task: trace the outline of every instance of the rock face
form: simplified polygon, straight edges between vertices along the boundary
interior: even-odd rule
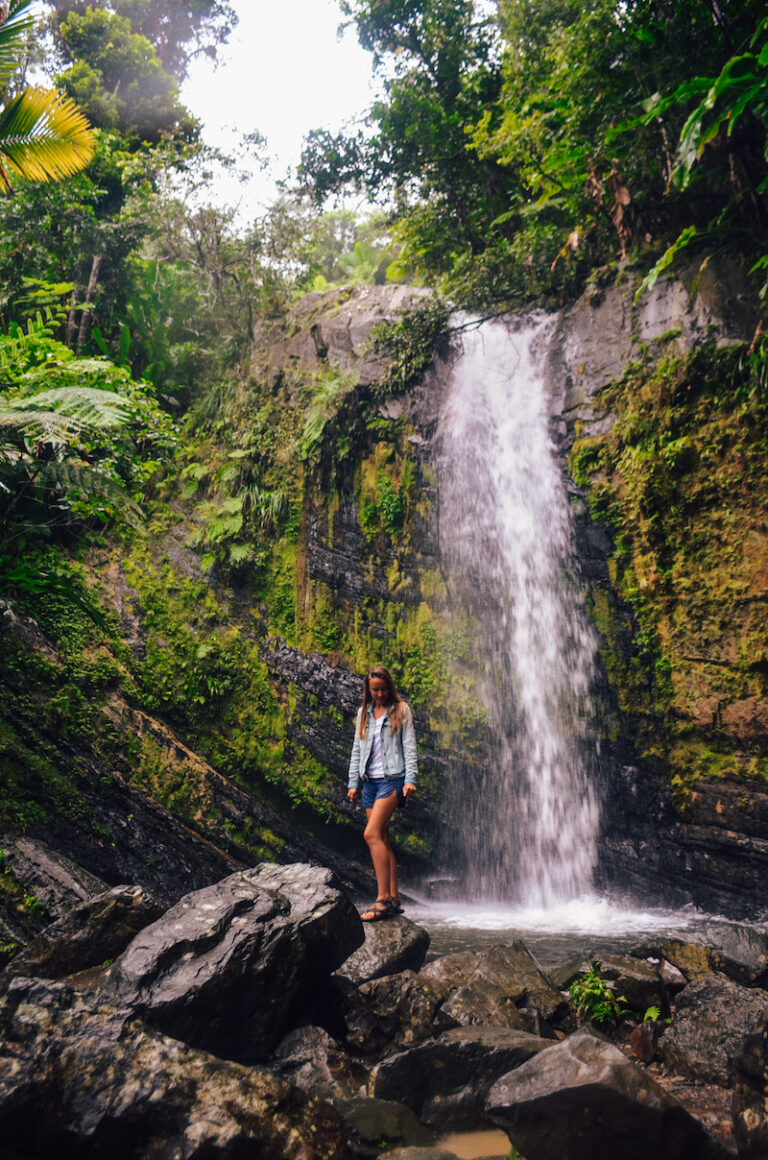
[[[735,1062],[741,1053],[745,1039],[758,1028],[763,1018],[768,1015],[768,994],[761,990],[749,990],[716,973],[689,984],[677,998],[673,1022],[660,1041],[659,1050],[664,1060],[678,1071],[694,1078],[728,1087],[733,1085]]]
[[[616,1048],[583,1030],[554,1046],[549,1046],[536,1057],[498,1080],[489,1093],[486,1109],[491,1120],[506,1131],[515,1146],[524,1154],[540,1160],[604,1160],[612,1155],[627,1160],[646,1160],[650,1155],[665,1160],[725,1160],[725,1152],[683,1108]]]
[[[362,925],[349,899],[334,888],[331,872],[307,865],[280,867],[264,864],[188,896],[136,937],[116,963],[114,979],[117,990],[151,1025],[202,1050],[251,1063],[265,1060],[285,1029],[289,1013],[303,1002],[314,984],[340,965],[362,941]]]

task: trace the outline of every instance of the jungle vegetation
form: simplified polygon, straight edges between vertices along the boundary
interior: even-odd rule
[[[234,590],[269,601],[269,629],[312,649],[349,656],[349,633],[319,597],[309,623],[296,627],[295,572],[304,478],[328,488],[357,464],[364,535],[405,537],[414,502],[412,469],[394,435],[382,452],[386,424],[347,411],[351,385],[335,377],[318,383],[299,408],[280,408],[265,384],[251,380],[253,350],[302,293],[358,282],[402,281],[431,286],[450,304],[491,312],[531,303],[554,307],[574,299],[591,279],[631,273],[648,284],[683,252],[700,265],[720,249],[741,256],[764,300],[768,295],[768,18],[757,0],[340,0],[379,77],[379,95],[358,129],[335,136],[318,127],[307,139],[297,183],[249,225],[201,196],[215,164],[238,164],[205,147],[198,123],[180,99],[180,86],[195,53],[215,56],[236,23],[230,0],[48,0],[33,27],[27,0],[0,6],[0,606],[6,622],[32,615],[62,651],[64,669],[39,665],[32,674],[9,644],[21,694],[0,709],[3,744],[16,778],[5,818],[22,827],[39,815],[22,768],[49,769],[39,754],[33,762],[14,722],[35,707],[33,684],[46,691],[48,726],[81,740],[94,732],[86,703],[118,688],[133,703],[162,716],[227,774],[265,780],[296,801],[315,792],[318,813],[330,813],[323,769],[295,750],[287,773],[280,729],[291,704],[278,703],[251,641],[230,618]],[[101,604],[91,561],[107,564],[119,554],[141,602],[149,632],[138,660]],[[437,635],[426,611],[419,625],[399,627],[392,664],[408,663],[425,704],[440,677]],[[207,581],[152,571],[150,545],[182,511],[192,511],[192,539]],[[398,366],[398,390],[445,324],[443,305],[428,318],[388,340]],[[205,812],[188,787],[164,777],[159,756],[148,750],[131,758],[148,786],[189,820]],[[54,134],[36,168],[18,135],[28,101]],[[750,355],[760,406],[765,389],[765,337],[757,332]],[[340,199],[350,189],[369,196],[370,212],[356,215]],[[78,807],[52,774],[39,774],[68,809]],[[215,621],[222,633],[202,639],[202,627]],[[258,134],[242,146],[260,149]]]

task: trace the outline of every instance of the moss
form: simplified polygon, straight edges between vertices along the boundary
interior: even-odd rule
[[[755,777],[749,756],[762,760],[766,743],[760,722],[768,694],[763,602],[768,571],[768,486],[764,466],[768,443],[768,398],[748,388],[743,350],[707,348],[644,369],[636,366],[606,392],[604,400],[616,421],[604,436],[576,439],[569,462],[575,481],[585,488],[592,517],[607,525],[615,544],[609,567],[611,590],[592,589],[591,611],[600,633],[604,665],[639,747],[665,763],[680,802],[699,777]]]

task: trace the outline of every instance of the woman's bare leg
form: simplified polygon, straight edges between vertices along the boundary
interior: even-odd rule
[[[397,871],[389,833],[389,822],[398,804],[398,795],[394,791],[391,795],[376,800],[372,808],[366,810],[367,822],[364,833],[364,837],[370,851],[377,882],[378,899],[390,899],[393,895],[393,880],[395,895],[397,891]]]

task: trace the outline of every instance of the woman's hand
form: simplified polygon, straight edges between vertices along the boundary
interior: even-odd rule
[[[347,799],[351,802],[355,801],[359,795],[359,788],[353,787],[349,787],[347,794]]]
[[[410,795],[416,793],[416,786],[410,783],[406,783],[403,788],[403,794],[406,798]]]

